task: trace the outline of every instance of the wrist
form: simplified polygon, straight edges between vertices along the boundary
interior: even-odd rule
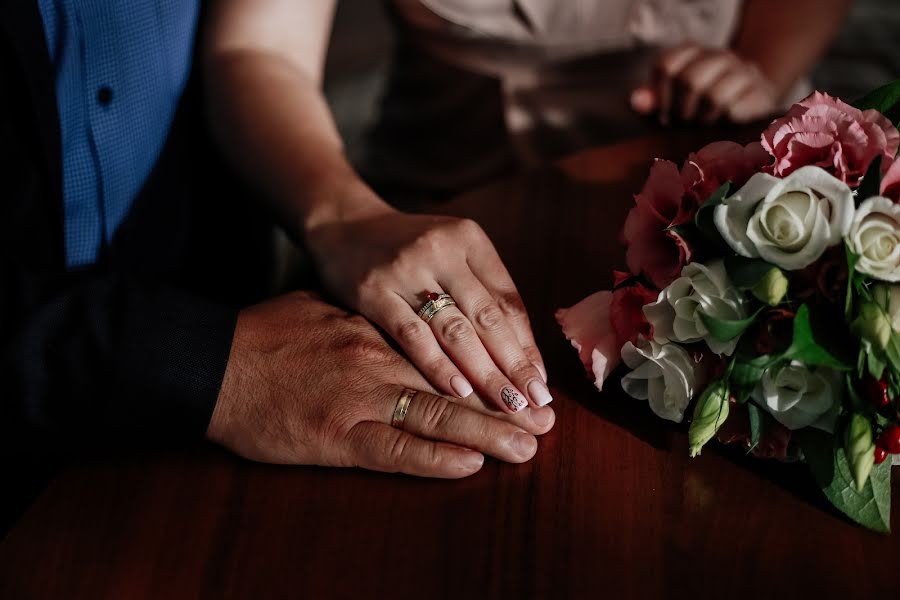
[[[326,239],[334,239],[336,234],[342,227],[395,212],[397,211],[383,200],[354,174],[350,173],[341,177],[333,177],[307,189],[307,209],[300,222],[300,230],[306,243],[315,254]]]

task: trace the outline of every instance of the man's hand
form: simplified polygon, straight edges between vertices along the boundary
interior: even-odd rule
[[[694,44],[686,44],[662,52],[658,59],[653,82],[633,90],[631,98],[632,108],[642,114],[658,113],[661,122],[666,123],[673,119],[712,123],[723,117],[734,123],[746,123],[769,116],[778,109],[781,93],[755,63],[744,59],[732,50],[707,48]]]
[[[485,453],[508,462],[527,462],[537,450],[535,435],[549,431],[555,418],[551,408],[528,408],[511,416],[487,407],[476,395],[454,402],[436,394],[422,376],[386,342],[364,318],[350,315],[307,294],[295,293],[246,309],[240,314],[224,381],[207,433],[208,438],[249,459],[274,463],[358,466],[375,470],[445,478],[465,477],[481,469]],[[420,390],[411,402],[403,431],[390,426],[393,411],[404,388]]]

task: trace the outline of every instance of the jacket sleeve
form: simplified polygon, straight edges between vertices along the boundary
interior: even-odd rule
[[[202,436],[209,422],[224,374],[238,312],[177,289],[121,273],[92,274],[62,283],[59,278],[31,272],[12,260],[1,263],[0,294],[0,372],[5,390],[2,394],[2,423],[22,433],[29,431],[51,434],[54,440],[74,443],[119,438]]]

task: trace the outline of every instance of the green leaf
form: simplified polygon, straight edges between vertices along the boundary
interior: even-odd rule
[[[867,369],[870,375],[877,380],[880,380],[886,367],[886,363],[879,354],[873,351],[868,352],[860,351],[866,357]]]
[[[882,156],[878,155],[872,162],[867,170],[857,191],[856,199],[861,201],[871,197],[879,195],[881,180],[881,168]]]
[[[888,382],[890,397],[895,398],[900,397],[900,377],[896,372],[892,371],[888,371]]]
[[[717,340],[723,342],[731,341],[740,335],[752,324],[763,308],[761,306],[756,312],[744,319],[738,320],[732,320],[718,319],[710,316],[701,310],[697,310],[704,325],[712,336]]]
[[[750,401],[747,405],[751,437],[750,442],[750,450],[752,450],[758,445],[763,431],[764,425],[762,409],[758,406]]]
[[[853,102],[853,106],[861,110],[874,109],[889,117],[893,117],[894,123],[898,123],[897,115],[893,114],[900,103],[900,80],[896,80],[872,91],[861,98]]]
[[[744,386],[754,386],[760,379],[768,364],[768,356],[763,356],[764,361],[735,361],[733,365],[729,379],[733,385]]]
[[[837,444],[834,436],[813,428],[807,428],[794,432],[794,438],[802,449],[814,479],[828,500],[838,509],[854,521],[874,531],[885,533],[890,533],[890,460],[873,468],[861,490],[857,489],[850,467],[843,449]]]
[[[793,336],[792,343],[784,353],[783,358],[791,360],[798,360],[809,366],[822,366],[844,371],[853,369],[817,343],[814,337],[811,325],[808,306],[804,304],[798,308],[793,324]]]
[[[885,349],[885,354],[889,364],[890,364],[894,371],[900,372],[900,337],[896,332],[892,332],[887,346]]]
[[[766,366],[763,362],[759,361],[755,362],[733,361],[729,379],[733,395],[738,403],[746,403],[750,394],[756,385],[760,380],[765,370]],[[761,357],[767,360],[768,357]]]
[[[724,264],[730,280],[736,287],[743,290],[747,290],[752,288],[770,272],[775,266],[768,262],[758,258],[749,258],[737,255],[725,256]]]
[[[717,247],[724,250],[729,249],[715,225],[713,218],[715,208],[722,203],[729,193],[731,186],[731,182],[727,181],[716,190],[710,196],[698,210],[695,216],[695,224],[697,228],[706,239]]]
[[[852,410],[859,411],[863,409],[864,405],[857,391],[852,377],[850,374],[846,374],[845,378],[845,382],[850,402],[848,408]]]

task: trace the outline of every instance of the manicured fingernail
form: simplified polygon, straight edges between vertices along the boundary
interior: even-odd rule
[[[550,424],[554,416],[553,410],[549,408],[541,409],[533,409],[531,411],[531,420],[539,427],[545,427]]]
[[[510,444],[514,452],[520,456],[530,458],[537,451],[537,441],[535,437],[529,434],[522,432],[517,432],[512,435]]]
[[[474,390],[470,383],[460,375],[454,375],[450,381],[451,386],[454,392],[460,398],[465,398],[472,394]]]
[[[502,388],[501,398],[507,408],[513,412],[517,412],[526,406],[527,406],[527,402],[523,396],[518,391],[509,386]]]
[[[479,452],[473,452],[461,453],[459,462],[461,470],[473,472],[478,470],[484,465],[484,455]]]
[[[534,365],[538,370],[541,374],[542,377],[545,384],[548,383],[548,376],[546,370],[543,365],[542,365],[538,363],[533,363]]]
[[[539,380],[533,380],[528,386],[528,391],[531,398],[538,406],[545,406],[550,403],[553,399],[547,387]]]

